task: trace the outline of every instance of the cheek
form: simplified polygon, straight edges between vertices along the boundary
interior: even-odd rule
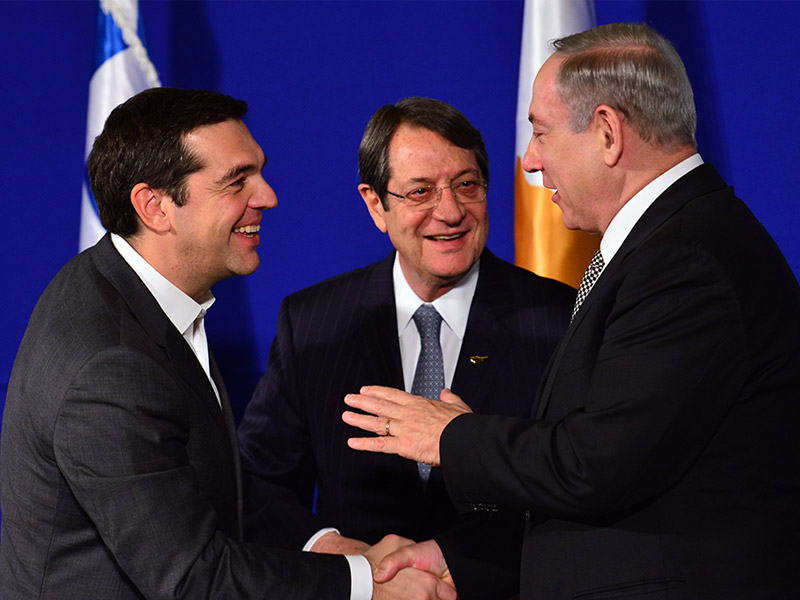
[[[413,214],[392,214],[391,216],[387,213],[385,217],[386,232],[395,247],[407,247],[412,244],[416,243],[417,238],[422,236],[421,232],[425,218],[424,215],[417,216]]]

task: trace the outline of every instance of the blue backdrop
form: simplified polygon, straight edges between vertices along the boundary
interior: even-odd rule
[[[211,343],[227,381],[237,413],[241,412],[267,359],[280,300],[291,291],[382,257],[391,247],[374,227],[357,193],[357,146],[368,118],[379,106],[412,94],[439,98],[458,106],[484,134],[491,159],[491,247],[499,256],[513,260],[513,179],[515,111],[523,1],[210,1],[176,2],[142,0],[141,7],[152,59],[165,85],[212,88],[249,101],[248,124],[270,159],[265,175],[277,192],[280,205],[263,219],[260,271],[252,276],[223,282],[214,289],[218,301],[206,322]],[[15,354],[34,303],[54,274],[77,251],[81,181],[89,78],[92,72],[97,6],[93,0],[45,1],[0,1],[2,152],[2,274],[6,281],[0,313],[0,402],[1,406]],[[796,274],[800,273],[799,210],[794,193],[799,158],[800,123],[796,116],[799,3],[791,1],[596,1],[598,24],[623,20],[648,21],[673,40],[686,62],[697,96],[700,150],[736,188],[781,246]]]

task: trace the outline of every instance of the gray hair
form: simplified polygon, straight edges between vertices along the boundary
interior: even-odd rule
[[[627,122],[645,142],[669,151],[687,145],[695,147],[696,114],[692,89],[682,60],[670,42],[649,26],[635,23],[617,23],[597,27],[553,41],[556,53],[566,56],[559,69],[557,80],[559,94],[569,110],[572,132],[582,132],[589,126],[598,105],[605,104],[622,113]]]

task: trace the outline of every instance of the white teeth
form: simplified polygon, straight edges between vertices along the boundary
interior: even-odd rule
[[[449,235],[433,236],[431,237],[435,240],[443,241],[447,241],[457,239],[463,235],[463,233],[457,233],[459,234]]]
[[[249,237],[251,237],[260,231],[260,225],[249,225],[247,226],[239,227],[234,229],[233,232],[243,234]]]

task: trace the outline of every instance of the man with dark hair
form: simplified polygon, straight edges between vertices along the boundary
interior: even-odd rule
[[[580,288],[570,326],[549,367],[532,412],[524,419],[475,415],[451,393],[437,403],[396,390],[368,388],[345,402],[377,416],[346,412],[345,421],[382,436],[350,440],[354,448],[394,453],[441,467],[450,497],[462,509],[527,511],[525,529],[503,529],[494,523],[402,549],[376,571],[376,581],[386,580],[396,568],[415,564],[452,575],[461,599],[494,598],[504,589],[502,576],[485,579],[483,566],[511,566],[518,572],[504,581],[521,589],[522,600],[561,598],[629,598],[754,600],[800,598],[800,435],[800,287],[775,242],[717,172],[696,153],[694,97],[683,63],[669,42],[646,25],[622,23],[599,27],[555,41],[555,51],[535,76],[529,113],[534,132],[522,165],[529,171],[541,171],[567,226],[603,236]]]
[[[209,288],[226,277],[253,273],[259,265],[258,246],[262,211],[276,206],[276,196],[261,174],[267,159],[242,121],[246,103],[207,91],[157,88],[137,94],[112,112],[88,159],[92,186],[107,234],[98,244],[70,261],[51,282],[36,305],[15,362],[5,405],[0,453],[2,544],[0,548],[0,589],[4,598],[113,599],[275,598],[353,600],[372,596],[370,563],[362,556],[325,556],[268,549],[242,541],[240,467],[233,417],[224,386],[205,338],[204,317],[214,300]],[[454,598],[453,591],[431,574],[408,572],[400,585],[375,587],[375,598],[434,597],[437,586],[442,598]],[[406,541],[391,537],[372,551],[371,560]]]
[[[459,521],[438,471],[401,458],[355,453],[345,443],[356,431],[341,423],[342,397],[366,384],[391,385],[422,393],[423,355],[433,357],[427,394],[437,397],[444,386],[453,386],[478,413],[527,416],[542,370],[566,327],[575,291],[563,284],[543,279],[496,258],[485,246],[488,233],[487,191],[489,183],[488,157],[480,132],[453,106],[428,98],[410,98],[379,109],[369,121],[358,153],[362,181],[358,189],[376,226],[389,237],[396,250],[383,260],[292,294],[283,301],[267,369],[246,411],[239,430],[245,504],[245,536],[271,545],[327,552],[358,552],[391,531],[416,540],[429,537]],[[429,310],[435,327],[428,347],[415,316]]]

